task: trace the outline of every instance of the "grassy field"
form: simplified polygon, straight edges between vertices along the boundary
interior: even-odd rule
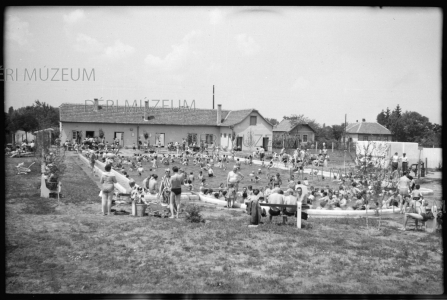
[[[176,220],[147,217],[140,218],[118,215],[105,217],[101,215],[99,189],[78,164],[75,157],[67,157],[68,166],[63,182],[63,195],[60,207],[55,199],[39,198],[40,166],[34,165],[29,175],[15,175],[14,166],[23,160],[27,166],[32,158],[6,159],[6,223],[6,293],[186,293],[323,294],[327,293],[354,294],[443,294],[442,234],[399,230],[403,219],[383,219],[381,230],[377,230],[377,220],[369,218],[369,229],[363,219],[312,219],[306,228],[298,231],[292,221],[284,226],[266,222],[257,228],[247,228],[248,216],[236,209],[224,209],[200,203],[206,223],[187,223],[183,214]]]

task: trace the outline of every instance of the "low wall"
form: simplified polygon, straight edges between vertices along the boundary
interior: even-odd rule
[[[433,168],[437,168],[440,163],[442,167],[442,148],[425,148],[422,150],[421,157],[422,161],[425,163],[427,159],[427,165],[424,167]]]
[[[119,173],[114,170],[110,170],[115,176],[117,180],[117,184],[115,186],[121,193],[125,193],[127,189],[131,188],[130,187],[128,183],[129,181],[126,177]],[[105,164],[101,162],[97,161],[96,161],[95,165],[95,169],[101,173],[105,171]],[[88,165],[89,165],[89,161],[86,157],[81,154],[77,154],[81,160],[82,161]]]

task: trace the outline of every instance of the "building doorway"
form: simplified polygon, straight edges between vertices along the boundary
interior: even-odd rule
[[[94,133],[96,132],[92,131],[86,131],[86,138],[94,138]]]
[[[74,131],[73,129],[72,134],[72,141],[78,143],[78,144],[81,143],[81,139],[82,135],[81,131]]]
[[[243,137],[237,137],[236,144],[236,148],[240,149],[241,151],[242,149],[242,145]]]
[[[268,137],[264,137],[263,140],[263,144],[262,144],[265,151],[268,151],[269,138]]]
[[[122,146],[123,146],[123,140],[124,132],[115,132],[114,135],[114,142],[116,145],[117,141],[119,145]]]
[[[165,134],[163,133],[156,133],[155,136],[155,145],[158,147],[164,147],[165,145]]]

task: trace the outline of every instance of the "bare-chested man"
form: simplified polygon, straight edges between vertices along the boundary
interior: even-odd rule
[[[231,183],[232,185],[233,183],[236,193],[238,190],[238,185],[241,179],[245,178],[244,177],[239,171],[238,173],[238,168],[236,165],[232,168],[234,169],[228,173],[227,180],[227,185]]]
[[[183,174],[179,174],[178,172],[178,168],[179,167],[175,166],[172,168],[173,174],[170,179],[171,183],[170,207],[171,214],[170,218],[174,218],[174,209],[176,206],[177,212],[176,216],[178,219],[179,210],[180,212],[181,190],[181,184],[183,183],[184,179]]]

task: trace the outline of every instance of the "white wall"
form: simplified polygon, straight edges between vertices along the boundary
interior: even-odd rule
[[[427,158],[427,163],[426,167],[431,168],[437,168],[440,163],[442,167],[442,148],[424,148],[421,155],[424,164]]]
[[[271,151],[271,146],[273,135],[273,126],[268,123],[256,112],[253,112],[239,124],[235,125],[234,130],[237,136],[243,136],[242,150],[246,150],[251,151],[258,147],[262,146],[264,136],[269,138],[269,149],[265,149],[268,151]],[[254,145],[251,147],[244,145],[244,140],[245,142],[247,137],[250,133],[251,130],[254,140]],[[257,116],[257,125],[253,126],[250,126],[250,116]]]
[[[35,136],[30,132],[25,133],[25,131],[19,130],[17,131],[16,131],[14,135],[15,141],[17,143],[22,143],[26,138],[28,142],[31,142],[33,140],[35,140]]]
[[[226,127],[220,127],[220,145],[223,147],[228,147],[228,150],[231,150],[233,147],[232,139],[228,136],[232,134],[232,130],[230,128]]]
[[[165,146],[170,142],[181,142],[183,138],[187,138],[188,133],[196,133],[198,138],[202,133],[202,138],[205,139],[205,134],[211,134],[215,135],[218,142],[220,141],[220,129],[216,126],[179,126],[173,125],[125,124],[111,124],[89,123],[74,123],[64,122],[61,126],[62,143],[67,139],[72,142],[72,130],[81,131],[83,140],[86,136],[86,131],[94,131],[94,135],[98,136],[100,127],[103,131],[105,136],[105,140],[112,143],[115,132],[124,132],[123,143],[124,141],[124,146],[132,146],[134,142],[137,146],[138,136],[139,136],[143,143],[147,140],[144,137],[144,132],[147,132],[150,136],[147,141],[153,146],[155,143],[155,137],[156,133],[165,133]]]

